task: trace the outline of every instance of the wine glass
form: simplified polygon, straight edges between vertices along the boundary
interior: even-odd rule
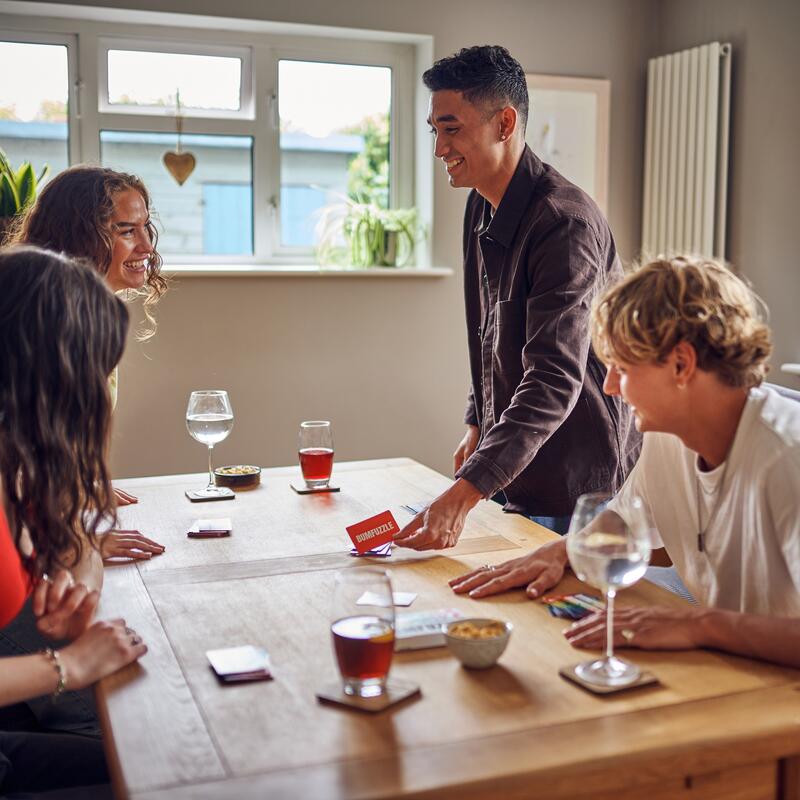
[[[226,487],[217,487],[214,483],[212,463],[213,446],[227,437],[233,426],[233,414],[231,405],[226,391],[220,390],[200,390],[191,392],[186,414],[186,425],[189,433],[194,439],[208,446],[208,463],[209,481],[206,488],[192,494],[198,497],[216,499],[222,497],[232,496],[232,490]]]
[[[345,694],[364,698],[380,696],[384,691],[394,649],[395,631],[395,618],[391,583],[387,571],[377,568],[358,567],[345,570],[337,573],[333,597],[331,627],[334,648]]]
[[[333,438],[330,421],[303,421],[300,426],[298,452],[301,469],[306,485],[309,489],[322,489],[327,488],[332,471],[334,454]]]
[[[606,507],[610,498],[600,494],[586,494],[579,498],[572,517],[566,544],[570,564],[578,578],[602,590],[606,596],[607,625],[605,657],[580,664],[576,668],[577,675],[587,682],[605,686],[623,686],[636,681],[641,673],[637,666],[613,654],[613,620],[614,600],[619,589],[632,585],[644,575],[650,558],[652,524],[643,501],[638,497],[633,497],[626,505],[626,519]]]

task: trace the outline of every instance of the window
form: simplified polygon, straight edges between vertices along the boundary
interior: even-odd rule
[[[0,41],[0,76],[25,75],[25,81],[3,79],[0,83],[0,145],[15,168],[24,161],[30,162],[38,176],[45,164],[50,166],[49,177],[69,166],[68,115],[69,83],[67,46],[63,44],[50,44],[25,41]]]
[[[240,30],[214,30],[198,19],[196,27],[180,28],[158,12],[130,11],[126,23],[40,17],[48,33],[35,33],[38,14],[17,17],[0,14],[0,23],[15,32],[0,39],[0,74],[21,74],[20,81],[0,81],[0,143],[15,160],[30,157],[35,166],[46,161],[56,173],[71,163],[94,162],[139,175],[150,189],[159,233],[159,248],[168,264],[227,264],[301,265],[313,262],[318,223],[325,207],[357,200],[389,207],[414,205],[419,184],[429,190],[426,176],[413,166],[416,143],[423,138],[414,123],[416,83],[413,79],[416,46],[393,35],[345,39],[343,31],[310,35],[257,21]],[[194,169],[181,184],[169,173],[163,157],[170,152],[195,160]],[[24,96],[27,117],[10,118],[12,105],[21,110]],[[40,117],[61,108],[61,117]]]
[[[139,175],[151,193],[160,232],[159,251],[164,254],[203,255],[251,255],[253,251],[252,230],[252,158],[253,142],[250,137],[210,135],[185,135],[181,137],[181,152],[193,154],[197,166],[183,185],[179,185],[165,167],[162,156],[167,152],[176,152],[178,135],[133,131],[104,131],[100,133],[101,147],[101,163],[114,169]],[[247,193],[211,192],[212,212],[207,207],[209,199],[208,185],[222,186],[224,182],[231,182],[247,188]],[[235,202],[235,206],[225,206],[225,198]]]
[[[333,203],[346,203],[348,198],[357,202],[373,202],[385,209],[389,204],[390,123],[392,78],[390,68],[291,60],[280,60],[279,67],[281,210],[281,243],[286,246],[312,247],[316,240],[314,225],[323,207]]]
[[[251,57],[249,48],[230,48],[195,45],[190,52],[186,43],[162,44],[149,43],[144,44],[112,39],[101,40],[101,63],[99,93],[99,109],[103,112],[125,112],[139,114],[164,115],[166,111],[177,111],[179,99],[181,113],[185,116],[241,117],[253,118]]]

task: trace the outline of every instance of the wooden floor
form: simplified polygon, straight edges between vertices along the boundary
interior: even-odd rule
[[[525,798],[712,798],[800,800],[800,672],[707,651],[660,653],[628,651],[629,657],[658,676],[662,685],[601,699],[559,678],[557,668],[587,657],[567,644],[561,633],[566,624],[517,591],[486,602],[453,595],[445,581],[483,563],[500,563],[553,537],[550,532],[489,502],[478,505],[457,547],[439,554],[399,550],[383,564],[391,570],[394,589],[419,593],[411,610],[455,607],[470,615],[497,616],[516,626],[509,647],[497,666],[487,671],[466,671],[443,649],[397,654],[391,674],[421,684],[422,696],[373,717],[318,704],[314,690],[337,677],[329,633],[329,606],[335,571],[361,568],[366,560],[351,558],[345,526],[390,507],[401,526],[411,517],[400,505],[433,499],[450,481],[407,458],[336,465],[337,494],[298,496],[288,487],[298,468],[265,470],[261,487],[222,504],[189,504],[182,491],[203,485],[202,476],[135,479],[118,484],[141,498],[138,505],[120,509],[124,527],[135,527],[166,545],[166,553],[150,562],[108,568],[101,610],[104,617],[124,616],[151,648],[141,663],[103,681],[97,692],[118,796],[142,798]],[[245,643],[262,645],[270,652],[275,678],[272,682],[221,687],[207,665],[206,650]],[[229,539],[197,540],[185,537],[191,521],[202,516],[231,516],[235,530]],[[621,594],[619,604],[683,602],[644,581]],[[558,591],[571,591],[581,584],[569,577]]]

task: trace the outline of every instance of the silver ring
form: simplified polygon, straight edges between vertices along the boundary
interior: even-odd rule
[[[126,635],[135,635],[135,631],[129,627],[126,627],[125,630]]]
[[[141,638],[138,634],[134,634],[131,640],[131,644],[134,646],[138,645],[142,643],[142,639]]]
[[[635,636],[635,632],[628,628],[624,628],[620,631],[622,636],[627,643],[632,643]]]
[[[49,575],[48,573],[44,572],[42,575],[41,580],[46,583],[51,584],[53,583],[52,579]]]

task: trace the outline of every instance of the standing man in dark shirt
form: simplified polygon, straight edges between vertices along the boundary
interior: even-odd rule
[[[601,211],[585,193],[538,159],[524,142],[529,98],[523,69],[504,47],[484,46],[465,49],[434,64],[422,77],[432,94],[428,121],[435,137],[435,156],[443,161],[451,186],[473,188],[467,202],[463,234],[465,300],[471,379],[465,420],[467,430],[453,457],[457,481],[397,535],[396,544],[422,550],[455,546],[467,515],[481,498],[505,497],[505,510],[524,514],[563,534],[579,494],[592,491],[616,493],[636,460],[641,442],[630,413],[617,398],[610,398],[601,391],[605,370],[590,347],[589,325],[591,301],[622,274],[611,232]]]

